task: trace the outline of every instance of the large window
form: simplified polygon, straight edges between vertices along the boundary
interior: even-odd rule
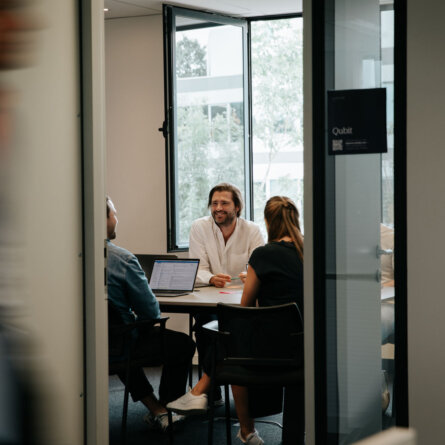
[[[302,224],[303,218],[303,132],[302,43],[302,17],[281,19],[252,21],[251,27],[252,112],[253,180],[254,219],[261,227],[265,236],[265,230],[263,212],[265,203],[268,198],[275,195],[284,195],[293,199],[299,208]]]
[[[275,194],[285,194],[293,198],[302,210],[303,181],[302,152],[302,88],[301,17],[292,19],[247,21],[173,7],[164,6],[166,63],[166,121],[168,192],[168,250],[187,249],[190,226],[195,219],[209,214],[207,203],[208,191],[219,182],[231,182],[239,187],[245,199],[244,217],[254,220],[264,227],[262,212],[267,198]],[[251,76],[249,72],[248,29],[251,24]]]

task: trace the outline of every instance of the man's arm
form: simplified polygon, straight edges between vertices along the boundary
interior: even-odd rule
[[[160,318],[160,310],[158,301],[150,288],[146,276],[137,259],[133,256],[128,262],[125,276],[126,290],[126,294],[129,299],[129,303],[131,307],[140,319],[156,319]]]
[[[202,232],[197,224],[193,223],[190,231],[189,246],[189,258],[199,258],[200,260],[199,268],[197,276],[197,282],[204,284],[208,284],[213,275],[210,266],[205,240]]]

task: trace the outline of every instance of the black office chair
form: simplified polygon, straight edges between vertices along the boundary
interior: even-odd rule
[[[213,443],[213,422],[214,418],[213,387],[217,385],[224,385],[225,391],[226,423],[227,443],[231,445],[230,403],[228,385],[232,384],[236,385],[261,388],[263,385],[281,388],[278,411],[268,412],[260,409],[252,412],[253,417],[269,415],[283,411],[283,423],[282,444],[304,445],[304,379],[303,326],[301,314],[295,303],[269,307],[245,307],[217,304],[218,327],[211,323],[204,327],[214,338],[214,355],[211,373],[211,388],[209,392],[209,422],[208,441],[209,445]],[[285,388],[284,409],[282,409],[282,388]]]
[[[112,375],[124,372],[126,377],[124,383],[124,388],[125,386],[121,433],[121,443],[126,444],[126,428],[128,408],[129,392],[129,381],[131,368],[155,366],[160,366],[163,362],[162,358],[163,354],[163,333],[168,317],[163,317],[159,319],[135,321],[129,324],[125,324],[117,307],[108,299],[108,329],[109,351],[109,375]],[[146,332],[153,328],[155,325],[159,325],[161,330],[161,360],[158,356],[155,361],[149,357],[134,357],[134,340],[134,334],[136,331],[140,333]],[[171,435],[169,440],[172,441]]]

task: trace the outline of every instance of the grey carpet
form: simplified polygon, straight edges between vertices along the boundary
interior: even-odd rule
[[[144,415],[149,411],[140,403],[134,403],[130,397],[127,426],[127,445],[168,445],[168,436],[162,433],[150,431],[143,420]],[[120,445],[120,437],[123,401],[124,389],[122,384],[116,376],[110,376],[109,389],[109,413],[110,435],[110,445]],[[178,431],[174,432],[174,444],[186,445],[207,444],[208,421],[206,416],[195,416],[187,418]],[[267,445],[276,445],[281,444],[281,436],[282,430],[278,426],[262,423],[257,423],[256,428]],[[214,445],[226,445],[226,437],[224,415],[224,406],[216,409],[216,417],[221,418],[214,423]],[[146,373],[156,392],[159,384],[161,368],[147,368]],[[235,419],[232,423],[232,439],[233,445],[241,445],[242,443],[236,436],[238,429]],[[277,415],[258,420],[274,421],[282,424],[282,415]],[[232,417],[236,418],[233,401],[231,398]],[[195,369],[194,376],[198,375]]]

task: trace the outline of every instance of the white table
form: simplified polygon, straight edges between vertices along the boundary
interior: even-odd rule
[[[242,291],[243,289],[241,285],[230,285],[223,288],[218,288],[211,286],[207,287],[195,288],[193,293],[177,297],[157,297],[162,312],[195,314],[200,313],[216,313],[216,306],[219,302],[223,303],[239,305],[241,300]]]

